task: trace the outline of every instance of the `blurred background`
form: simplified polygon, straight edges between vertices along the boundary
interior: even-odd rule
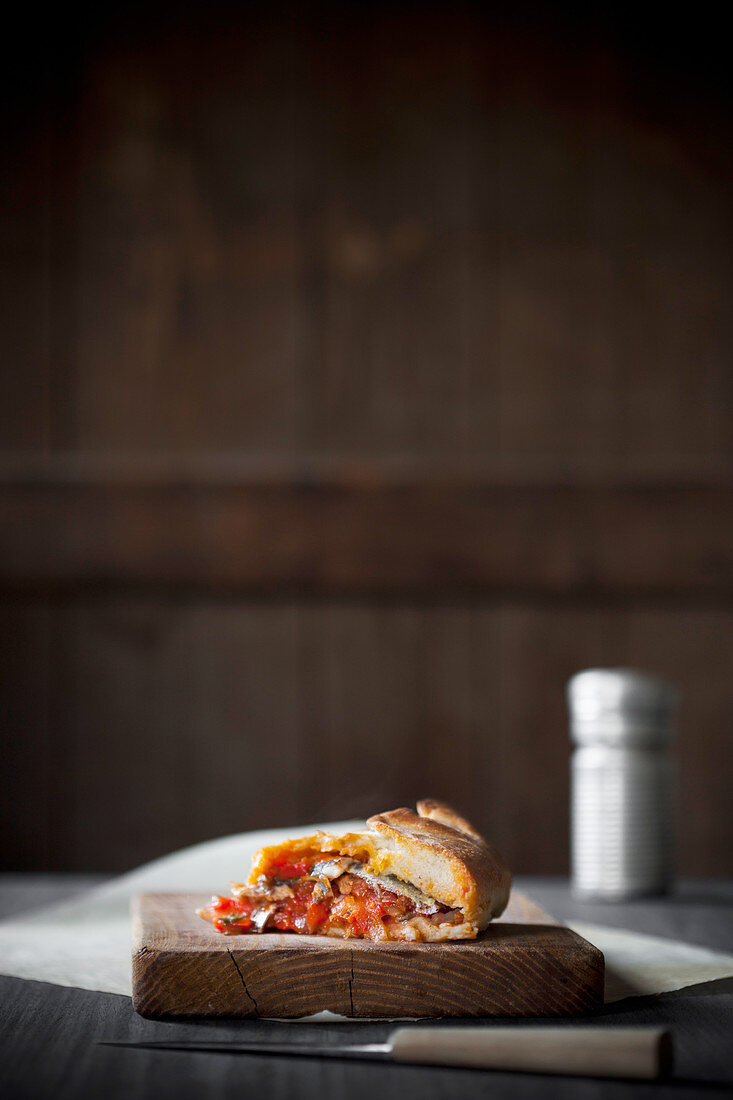
[[[1,774],[2,864],[6,869],[120,870],[184,845],[227,832],[366,814],[429,796],[450,800],[489,833],[517,872],[566,873],[568,864],[567,677],[588,665],[635,665],[680,686],[678,870],[691,875],[731,872],[733,699],[733,240],[727,39],[699,5],[676,24],[577,9],[398,3],[364,5],[117,6],[112,12],[65,9],[48,24],[31,11],[4,67],[0,421]]]

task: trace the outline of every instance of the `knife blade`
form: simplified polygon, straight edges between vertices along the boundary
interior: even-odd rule
[[[384,1043],[263,1042],[256,1040],[152,1040],[103,1041],[100,1045],[157,1050],[372,1060],[425,1065],[435,1065],[555,1074],[653,1080],[667,1072],[671,1061],[671,1040],[668,1032],[661,1028],[583,1027],[483,1027],[407,1027],[396,1029]]]
[[[130,1047],[154,1050],[257,1054],[273,1056],[293,1056],[380,1060],[392,1060],[392,1043],[326,1045],[322,1043],[287,1043],[228,1040],[177,1040],[143,1041],[127,1040],[129,1041],[100,1041],[97,1045],[120,1047]]]

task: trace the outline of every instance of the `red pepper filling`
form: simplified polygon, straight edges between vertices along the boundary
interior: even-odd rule
[[[299,878],[307,875],[311,869],[314,860],[305,860],[294,861],[286,854],[280,854],[273,859],[268,867],[267,878],[292,879]]]
[[[210,914],[215,928],[220,932],[229,932],[235,930],[245,930],[253,925],[249,915],[255,906],[254,900],[247,898],[236,899],[222,896],[214,896],[211,903],[207,908]]]

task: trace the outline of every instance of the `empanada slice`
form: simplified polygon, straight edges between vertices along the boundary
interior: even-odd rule
[[[366,831],[335,836],[322,832],[261,849],[254,858],[247,884],[232,883],[230,897],[215,896],[208,906],[196,912],[223,933],[288,931],[303,934],[366,938],[375,941],[432,942],[473,938],[504,910],[509,897],[511,875],[499,852],[447,804],[425,799],[417,804],[417,814],[404,807],[368,818]]]

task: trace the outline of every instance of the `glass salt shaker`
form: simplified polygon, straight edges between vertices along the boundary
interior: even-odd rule
[[[571,770],[571,881],[574,895],[587,899],[623,900],[631,897],[664,893],[670,885],[672,872],[672,766],[669,748],[676,716],[678,694],[673,686],[653,676],[631,669],[589,669],[572,676],[567,688],[571,738],[574,743]]]

